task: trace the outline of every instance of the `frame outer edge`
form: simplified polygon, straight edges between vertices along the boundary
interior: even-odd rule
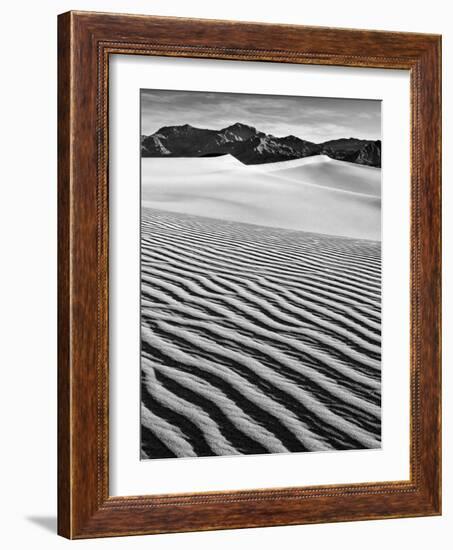
[[[96,219],[94,202],[103,203],[106,195],[93,193],[95,143],[105,131],[95,123],[94,91],[96,66],[95,50],[105,37],[115,36],[117,26],[124,19],[122,15],[69,12],[59,16],[58,27],[59,58],[58,63],[59,106],[58,151],[58,206],[59,308],[58,389],[59,395],[58,442],[58,533],[67,538],[77,538],[248,527],[431,515],[440,513],[440,180],[440,36],[420,35],[353,30],[349,32],[364,36],[357,42],[375,43],[381,37],[388,51],[394,46],[402,52],[404,62],[422,65],[421,115],[417,130],[422,161],[417,181],[421,188],[420,206],[422,253],[421,334],[429,340],[422,348],[422,384],[421,401],[423,412],[421,422],[420,455],[421,477],[416,476],[416,493],[406,490],[392,492],[380,491],[380,510],[367,513],[366,507],[354,514],[331,511],[322,521],[312,510],[303,519],[299,512],[307,508],[303,501],[292,506],[292,520],[288,511],[275,511],[277,515],[269,517],[270,504],[253,498],[244,507],[227,498],[223,504],[203,504],[200,492],[179,508],[168,499],[162,508],[134,507],[133,502],[125,501],[121,509],[110,509],[104,493],[108,471],[102,465],[103,449],[93,430],[94,424],[103,425],[102,404],[93,390],[96,380],[93,367],[100,352],[95,347],[99,343],[93,333],[95,317],[92,305],[102,279],[103,237],[95,239],[96,226],[104,227],[105,220]],[[164,35],[162,55],[175,55],[163,32],[167,26],[174,25],[185,41],[186,29],[181,32],[182,19],[149,17],[149,25],[132,25],[139,16],[128,16],[132,26],[116,38],[120,43],[130,36],[148,37],[156,24],[157,40]],[[195,23],[208,33],[207,43],[220,41],[215,24],[231,27],[235,22],[199,20]],[[213,46],[214,55],[197,54],[198,40],[191,31],[187,38],[188,49],[196,52],[193,57],[225,57],[221,47]],[[301,30],[320,39],[325,33],[348,32],[347,30],[303,27],[290,27],[296,35]],[[264,25],[241,23],[246,38]],[[357,61],[334,62],[318,57],[314,62],[318,64],[357,65]],[[321,498],[319,511],[330,509],[330,502]],[[210,517],[201,522],[200,516],[204,511]],[[258,54],[273,56],[276,50]],[[369,502],[365,495],[357,504]],[[251,517],[244,521],[244,508]],[[98,242],[97,254],[93,252],[94,242]],[[280,43],[285,44],[287,39],[279,35]],[[377,53],[373,63],[384,57]],[[307,60],[317,55],[308,53]]]
[[[59,15],[59,116],[59,238],[61,242],[59,253],[59,338],[61,342],[59,353],[59,519],[58,533],[67,538],[79,538],[105,499],[101,486],[106,484],[105,472],[101,465],[105,450],[100,447],[95,427],[102,417],[104,399],[97,389],[99,383],[97,367],[99,363],[107,363],[107,357],[99,350],[106,345],[105,328],[99,324],[99,303],[105,309],[107,289],[102,286],[106,276],[106,267],[101,262],[102,239],[99,235],[99,199],[98,170],[100,163],[98,144],[100,130],[97,126],[96,72],[97,62],[95,36],[88,21],[83,21],[74,11]]]
[[[415,68],[417,82],[417,121],[413,130],[416,136],[414,156],[416,173],[415,211],[412,222],[415,240],[419,248],[411,253],[418,255],[412,276],[415,280],[416,295],[412,298],[418,303],[411,315],[416,314],[415,340],[412,344],[418,364],[417,373],[418,380],[416,394],[418,398],[414,405],[420,408],[417,440],[418,450],[414,461],[417,485],[421,498],[429,510],[429,515],[441,515],[441,460],[442,456],[441,437],[441,168],[441,37],[437,36],[420,57]]]
[[[426,159],[425,174],[426,181],[430,183],[425,208],[425,232],[431,236],[430,251],[425,253],[426,269],[430,277],[430,299],[425,298],[424,303],[427,310],[426,316],[429,323],[426,332],[432,331],[431,356],[427,361],[426,370],[432,369],[430,384],[425,384],[425,390],[432,408],[431,426],[425,426],[426,433],[432,438],[425,444],[428,452],[431,448],[432,456],[427,461],[430,467],[427,473],[429,490],[434,514],[442,515],[442,377],[441,362],[442,336],[441,327],[442,305],[442,167],[442,122],[441,118],[442,98],[442,81],[441,62],[442,40],[440,35],[429,51],[424,61],[427,84],[424,88],[426,93],[424,111],[426,133],[424,147],[424,154]]]
[[[72,17],[70,12],[58,16],[58,211],[58,498],[58,521],[57,530],[58,534],[67,538],[72,538],[72,513],[71,438],[72,431],[71,422],[71,345],[70,330],[71,326],[70,299],[70,225],[71,214],[70,209],[71,185],[71,102],[72,90],[71,37]]]
[[[438,333],[437,338],[438,351],[437,352],[437,359],[438,401],[436,415],[437,413],[437,479],[436,496],[434,505],[437,513],[442,516],[442,421],[442,36],[438,35],[436,43],[436,48],[434,61],[436,73],[435,81],[437,105],[437,111],[435,131],[436,131],[436,154],[434,160],[434,167],[436,174],[436,184],[438,188],[438,226],[436,238],[438,244],[437,275],[437,293],[436,297],[438,308],[436,320]]]

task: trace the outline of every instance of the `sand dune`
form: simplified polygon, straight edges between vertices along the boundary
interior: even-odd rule
[[[340,191],[348,191],[378,198],[381,194],[381,169],[337,160],[324,155],[318,155],[295,160],[252,166],[256,171],[307,184],[319,185]]]
[[[380,243],[220,220],[143,207],[141,260],[142,264],[141,338],[142,400],[142,458],[157,458],[376,448],[380,446],[381,373],[380,368]],[[232,164],[225,172],[228,178],[236,167]],[[198,169],[194,166],[195,178],[201,178]]]
[[[145,206],[162,210],[206,216],[226,220],[327,234],[374,240],[380,240],[380,169],[334,160],[324,156],[319,156],[263,165],[245,166],[232,156],[227,155],[222,157],[200,158],[142,158],[142,199]]]

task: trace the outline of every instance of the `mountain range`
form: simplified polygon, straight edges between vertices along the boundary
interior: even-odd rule
[[[280,137],[262,132],[251,126],[238,122],[220,130],[198,128],[188,124],[162,127],[152,135],[141,135],[141,157],[212,157],[230,154],[246,165],[261,164],[290,160],[317,155],[326,155],[335,159],[365,165],[377,167],[381,167],[381,141],[359,139],[350,137],[332,140],[317,144],[292,135]]]

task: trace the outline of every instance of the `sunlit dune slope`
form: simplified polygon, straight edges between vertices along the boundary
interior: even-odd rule
[[[334,160],[324,156],[320,156],[262,165],[246,166],[230,155],[220,157],[200,158],[142,158],[142,197],[144,206],[175,212],[212,217],[219,219],[358,238],[374,240],[380,240],[380,169]]]

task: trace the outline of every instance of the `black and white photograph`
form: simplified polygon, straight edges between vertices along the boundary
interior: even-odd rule
[[[1,114],[2,129],[1,294],[2,331],[0,416],[2,420],[1,489],[2,546],[6,550],[72,550],[159,550],[291,550],[298,545],[315,550],[390,550],[401,543],[410,550],[452,550],[453,488],[453,427],[453,369],[441,367],[453,363],[453,164],[453,155],[444,153],[453,143],[453,27],[448,3],[360,2],[260,2],[47,0],[32,2],[3,3]]]
[[[143,89],[140,93],[141,231],[140,270],[141,460],[156,459],[375,449],[381,448],[381,100]]]

